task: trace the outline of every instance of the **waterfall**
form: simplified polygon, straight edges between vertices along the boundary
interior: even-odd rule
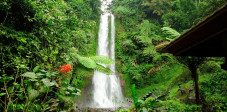
[[[79,107],[82,108],[88,108],[86,107],[101,109],[99,108],[112,109],[116,109],[119,107],[129,107],[130,103],[125,101],[122,92],[120,84],[120,80],[118,76],[118,71],[117,73],[115,63],[109,66],[108,67],[114,72],[110,75],[107,75],[98,71],[95,71],[91,81],[92,81],[92,85],[88,85],[88,86],[84,88],[83,95],[82,99],[79,102]],[[115,32],[114,15],[108,10],[108,6],[111,4],[112,0],[101,0],[102,2],[101,9],[103,12],[100,18],[100,22],[98,38],[98,42],[97,55],[100,55],[105,56],[111,59],[115,62]]]
[[[118,107],[122,106],[121,102],[124,100],[120,84],[120,80],[117,74],[115,64],[113,64],[108,67],[113,71],[113,74],[109,75],[96,71],[95,70],[94,75],[92,81],[93,86],[92,93],[92,97],[93,97],[91,102],[88,107],[97,108],[111,108]],[[115,60],[115,48],[114,50],[115,44],[115,30],[114,19],[114,15],[109,12],[107,7],[111,4],[112,0],[102,0],[101,11],[102,9],[103,13],[101,16],[100,20],[100,24],[98,38],[98,42],[97,55],[102,55],[112,59],[113,60]],[[109,24],[110,25],[112,26],[110,28]],[[111,23],[108,22],[111,21]]]

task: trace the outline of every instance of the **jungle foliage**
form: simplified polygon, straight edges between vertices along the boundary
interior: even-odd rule
[[[92,75],[94,69],[107,73],[112,72],[99,64],[110,65],[113,61],[103,56],[96,56],[96,37],[98,29],[99,16],[101,12],[99,8],[101,1],[97,0],[21,0],[1,0],[0,3],[0,54],[0,83],[1,87],[0,94],[0,110],[9,111],[27,111],[31,112],[38,111],[60,111],[65,110],[69,111],[74,109],[74,104],[78,98],[85,84],[87,84],[86,79]]]
[[[169,54],[161,54],[155,51],[155,46],[161,43],[167,43],[173,40],[188,29],[195,25],[217,9],[227,3],[227,0],[151,0],[114,0],[111,8],[116,16],[116,60],[118,60],[118,71],[122,72],[121,76],[126,80],[125,95],[129,97],[136,92],[135,90],[130,88],[135,84],[136,85],[137,95],[133,95],[133,98],[143,99],[141,98],[150,91],[156,88],[161,94],[170,91],[169,95],[165,98],[165,101],[161,101],[149,106],[149,102],[158,97],[154,95],[143,104],[141,102],[139,107],[136,99],[135,106],[128,110],[126,109],[122,111],[127,111],[137,109],[137,111],[157,111],[161,110],[178,111],[224,111],[227,103],[222,101],[225,99],[226,89],[222,86],[211,90],[220,91],[218,95],[214,92],[210,93],[207,86],[214,82],[223,85],[226,85],[225,80],[227,72],[221,69],[220,65],[225,61],[221,58],[212,58],[206,59],[198,69],[196,68],[199,75],[198,81],[199,83],[202,106],[195,105],[195,91],[194,87],[193,76],[189,68],[185,62],[185,59],[195,59],[192,57],[186,57],[179,62],[179,59]],[[212,75],[217,76],[214,74],[220,74],[221,79],[219,78],[214,78],[209,82],[210,78],[204,81],[204,77]],[[217,95],[216,100],[210,98],[214,95]],[[214,69],[207,63],[213,63]],[[215,106],[207,106],[212,103]]]
[[[6,111],[24,111],[28,112],[41,111],[72,111],[75,107],[79,96],[85,85],[89,84],[88,78],[93,75],[93,70],[97,70],[108,74],[112,72],[103,66],[112,64],[114,62],[103,56],[96,56],[97,37],[99,18],[101,12],[99,8],[101,4],[101,0],[0,0],[0,67],[0,110]],[[178,61],[177,58],[169,54],[159,54],[154,47],[160,43],[170,42],[181,34],[227,2],[226,0],[114,0],[111,8],[116,18],[116,53],[117,67],[121,77],[126,81],[125,94],[127,98],[132,96],[135,105],[121,111],[159,111],[163,110],[172,111],[225,111],[227,106],[226,81],[227,72],[221,69],[220,65],[225,61],[221,58],[208,58],[197,68],[199,86],[202,105],[195,105],[194,84],[192,80],[191,73],[188,68],[184,63]]]

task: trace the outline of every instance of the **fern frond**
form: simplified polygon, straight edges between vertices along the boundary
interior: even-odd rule
[[[153,61],[157,61],[157,60],[161,59],[162,55],[161,54],[157,54],[153,57]]]
[[[136,38],[141,41],[144,42],[152,42],[152,39],[150,37],[144,36],[137,36]]]
[[[180,34],[180,33],[174,29],[169,27],[163,27],[162,29],[166,34],[170,35],[171,38],[169,39],[173,39],[181,35]]]
[[[101,56],[94,56],[89,58],[91,59],[96,63],[107,65],[109,65],[113,64],[113,61],[105,56],[103,56],[99,55]]]
[[[157,53],[156,52],[155,46],[148,46],[150,47],[146,47],[143,51],[143,54],[149,55],[153,55]]]
[[[88,68],[92,68],[92,69],[96,68],[97,64],[96,65],[95,61],[90,58],[86,57],[84,57],[77,55],[77,57],[80,63],[84,66]]]
[[[112,73],[114,72],[109,69],[110,68],[105,68],[105,67],[101,65],[97,65],[95,69],[96,70],[105,74],[110,75]]]
[[[76,70],[76,74],[78,74],[78,76],[82,77],[86,76],[90,76],[93,75],[93,70],[88,70],[87,68],[83,67],[78,67]]]
[[[123,40],[123,45],[124,47],[129,46],[135,46],[132,41],[133,40],[125,40],[124,42]]]

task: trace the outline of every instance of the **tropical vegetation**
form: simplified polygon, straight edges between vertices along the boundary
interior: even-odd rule
[[[16,111],[30,112],[41,111],[71,111],[75,109],[83,90],[87,85],[91,84],[89,80],[92,76],[95,69],[110,75],[111,71],[103,65],[110,65],[115,62],[103,56],[96,56],[97,40],[99,25],[99,18],[102,13],[100,9],[101,0],[0,0],[0,6],[0,86],[0,110],[7,112]],[[115,54],[116,56],[116,64],[121,80],[126,83],[123,88],[124,96],[128,99],[132,99],[134,103],[130,108],[119,110],[121,112],[132,112],[163,111],[163,110],[175,112],[180,111],[223,111],[227,110],[226,87],[227,71],[223,70],[220,65],[224,62],[224,58],[203,58],[198,65],[195,72],[192,72],[186,61],[195,62],[201,59],[196,57],[176,57],[170,54],[157,52],[155,46],[161,43],[170,42],[205,18],[214,11],[226,4],[227,0],[113,0],[110,10],[115,14],[116,38]],[[196,71],[198,81],[194,80]],[[198,84],[199,90],[193,88]],[[199,95],[199,99],[195,96]]]
[[[169,43],[177,37],[185,32],[190,28],[227,3],[227,0],[220,0],[216,1],[212,0],[114,0],[111,8],[116,17],[116,60],[118,61],[117,69],[121,72],[120,76],[126,81],[124,92],[126,97],[133,97],[134,105],[129,109],[125,109],[121,111],[159,111],[163,110],[172,111],[223,111],[226,109],[225,86],[227,84],[222,82],[226,79],[227,72],[219,67],[225,60],[222,58],[211,58],[189,57],[177,57],[164,53],[160,53],[156,51],[156,46],[162,43]],[[212,93],[207,85],[214,85],[218,86],[219,89],[212,89]],[[218,73],[222,81],[217,77],[212,79],[207,77],[216,77]],[[191,65],[197,65],[195,66],[189,66]]]

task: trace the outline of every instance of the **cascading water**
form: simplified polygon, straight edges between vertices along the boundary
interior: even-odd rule
[[[119,103],[124,100],[121,89],[119,77],[116,75],[116,71],[115,64],[113,64],[108,67],[113,71],[113,75],[107,75],[97,71],[94,72],[94,75],[92,80],[93,82],[92,100],[88,106],[94,108],[113,108],[122,106],[123,105]],[[114,51],[115,43],[115,30],[114,19],[114,15],[109,12],[107,7],[111,4],[112,0],[101,0],[102,2],[101,9],[103,12],[100,19],[100,26],[98,38],[98,44],[97,55],[102,55],[112,59],[113,60],[115,60],[115,49]],[[111,24],[109,24],[109,18],[111,18]],[[111,30],[109,30],[109,25],[111,25]],[[109,41],[109,37],[111,37],[110,39]],[[111,31],[110,33],[108,32]]]
[[[84,89],[83,93],[83,97],[79,102],[79,108],[84,109],[82,108],[86,109],[86,107],[99,109],[102,108],[114,110],[118,108],[119,107],[127,107],[131,104],[127,102],[126,102],[123,97],[121,88],[120,84],[120,80],[118,76],[118,74],[116,70],[115,64],[111,64],[113,65],[107,66],[114,72],[110,75],[107,75],[103,73],[96,71],[95,70],[94,75],[92,79],[92,85],[90,85],[85,88]],[[102,2],[101,9],[103,12],[100,19],[100,24],[98,38],[98,42],[97,55],[100,55],[105,56],[113,60],[115,60],[115,30],[114,19],[114,15],[109,12],[108,7],[111,4],[112,0],[101,0]]]

